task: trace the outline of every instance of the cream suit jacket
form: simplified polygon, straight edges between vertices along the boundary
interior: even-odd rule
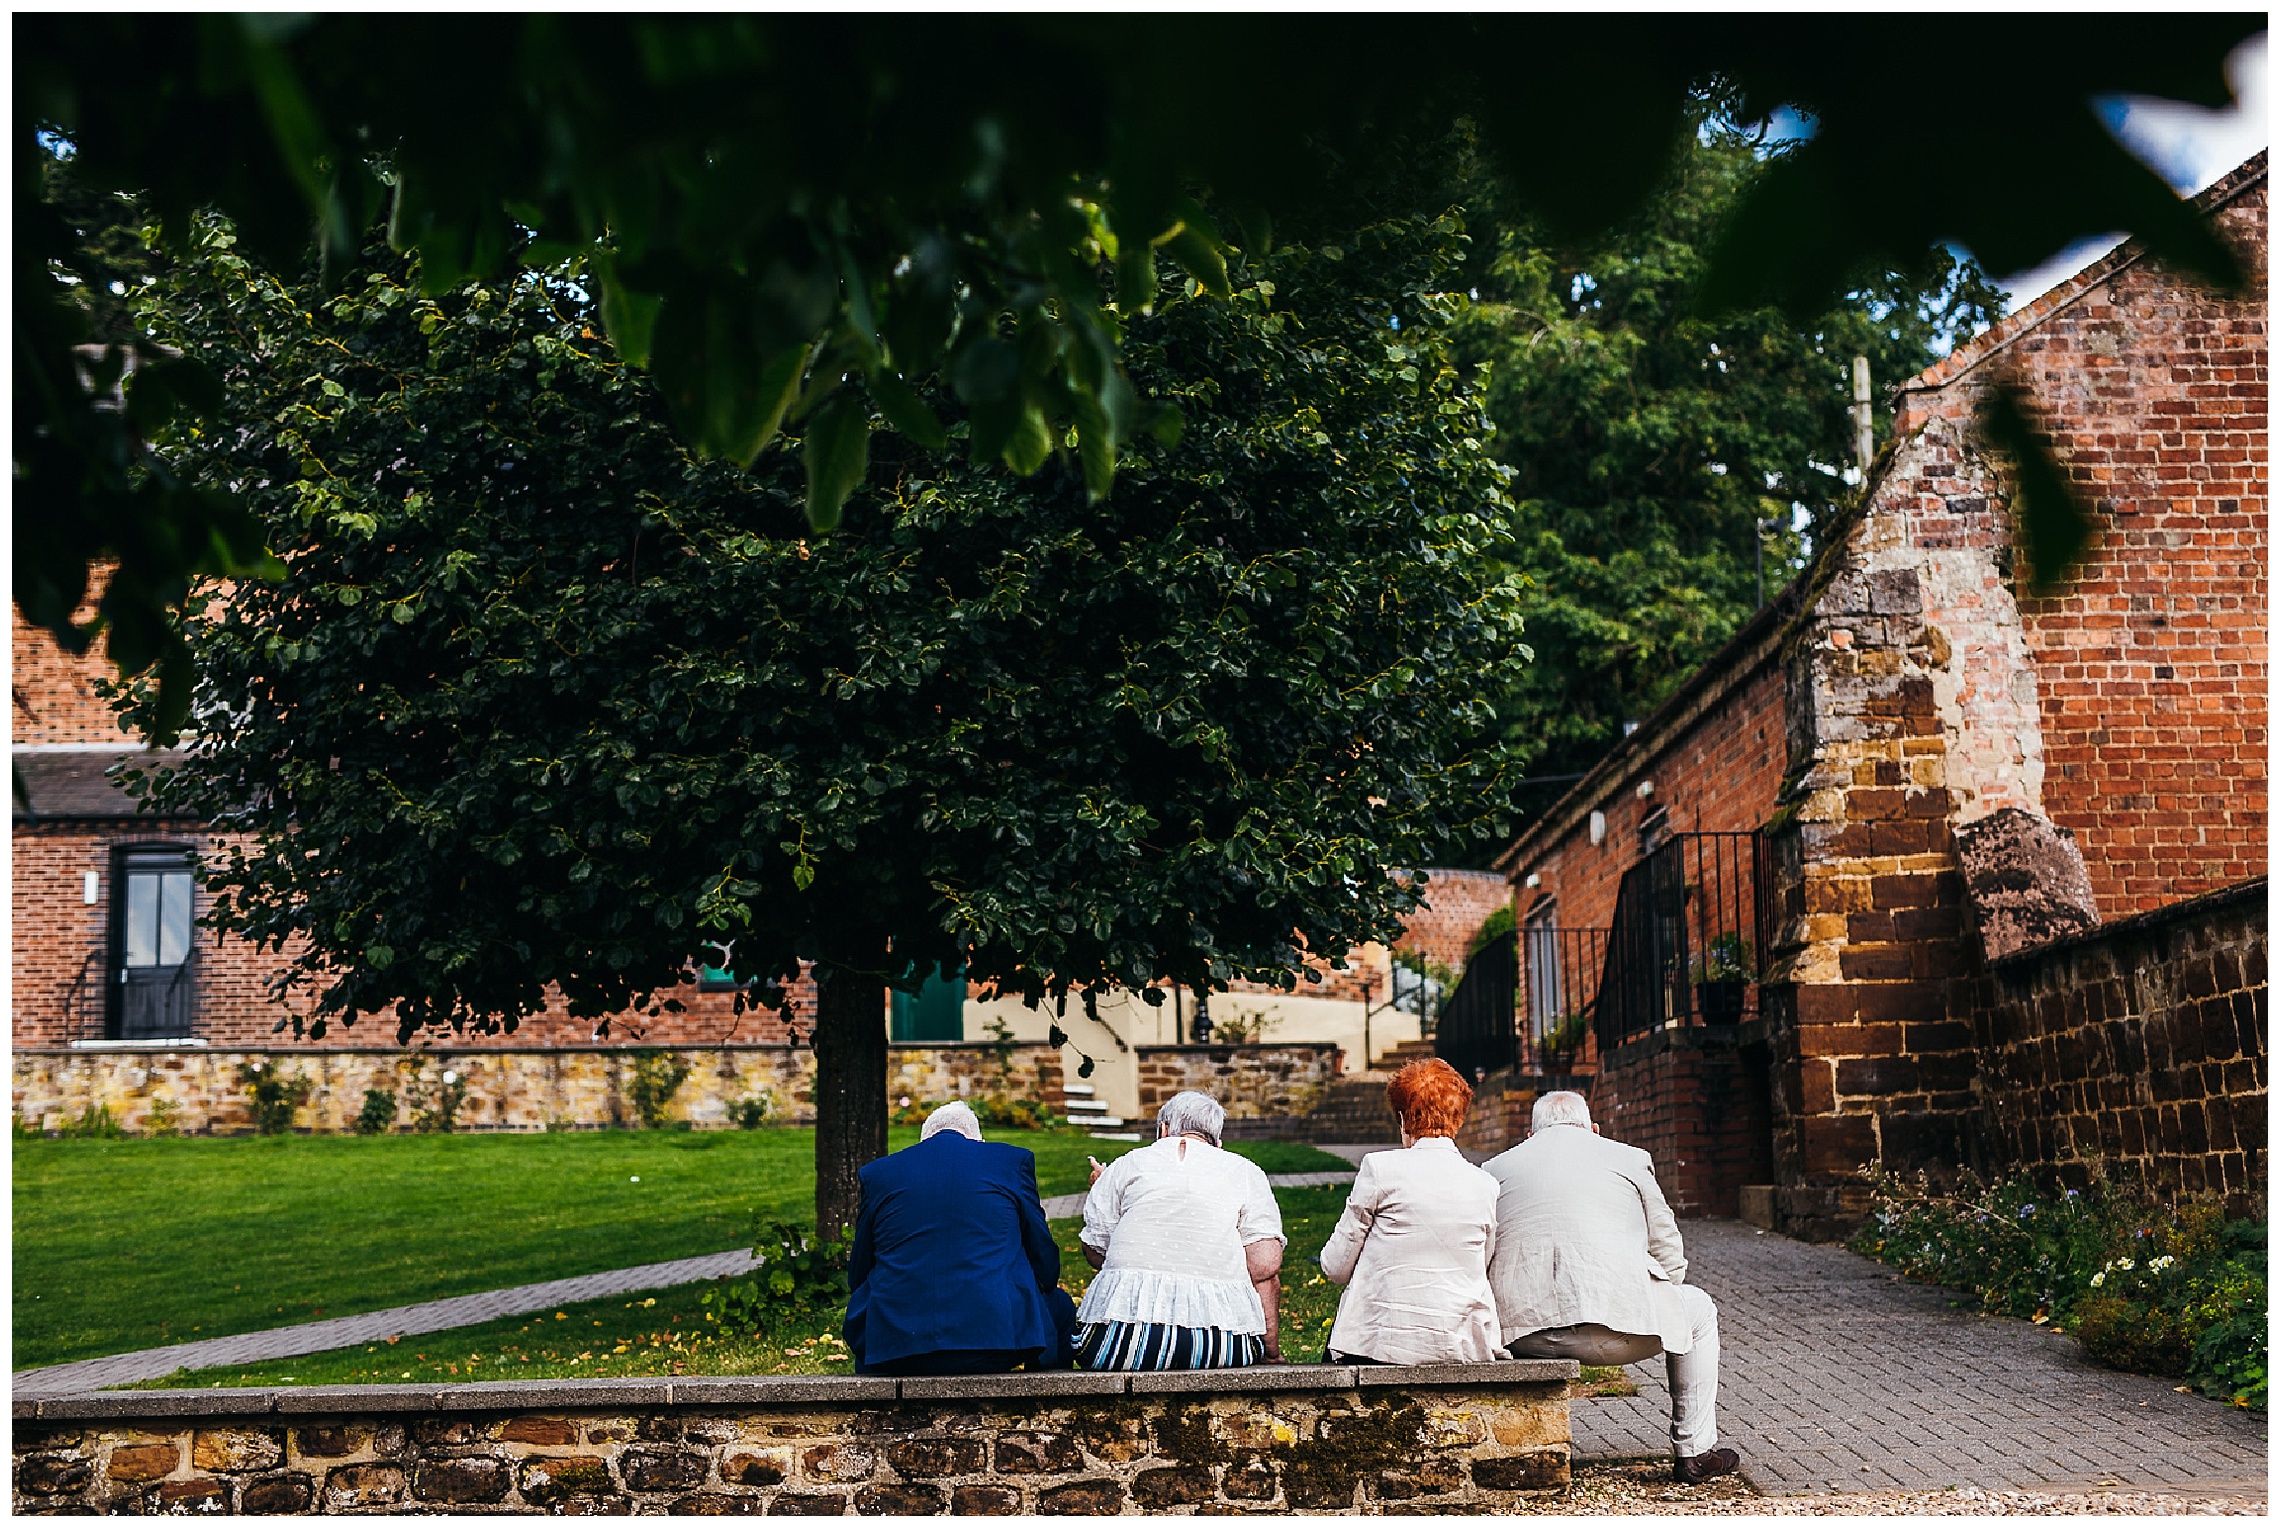
[[[1363,1157],[1347,1205],[1320,1258],[1330,1281],[1346,1286],[1327,1345],[1331,1350],[1394,1364],[1493,1361],[1503,1356],[1487,1268],[1496,1240],[1497,1183],[1465,1160],[1448,1138],[1427,1137],[1408,1149],[1377,1151]]]
[[[1692,1332],[1677,1289],[1687,1273],[1682,1238],[1645,1151],[1609,1140],[1582,1126],[1550,1126],[1484,1164],[1499,1185],[1496,1244],[1488,1271],[1505,1343],[1539,1330],[1595,1323],[1625,1334],[1657,1337],[1669,1353],[1689,1352]]]

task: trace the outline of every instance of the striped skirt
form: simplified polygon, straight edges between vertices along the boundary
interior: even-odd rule
[[[1250,1366],[1262,1361],[1266,1349],[1262,1335],[1231,1333],[1223,1329],[1181,1327],[1155,1323],[1109,1322],[1089,1323],[1080,1328],[1075,1362],[1078,1368],[1099,1371],[1140,1371],[1193,1370]]]

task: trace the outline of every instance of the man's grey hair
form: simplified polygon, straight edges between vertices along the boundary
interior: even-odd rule
[[[1170,1136],[1197,1135],[1216,1145],[1220,1143],[1226,1117],[1226,1109],[1208,1095],[1194,1091],[1184,1091],[1174,1095],[1159,1108],[1156,1118]]]
[[[1558,1090],[1541,1094],[1534,1103],[1531,1120],[1531,1132],[1539,1132],[1551,1126],[1568,1125],[1589,1129],[1593,1121],[1584,1095],[1571,1091]]]
[[[921,1142],[944,1130],[954,1131],[978,1142],[983,1139],[978,1119],[969,1105],[962,1101],[954,1101],[943,1105],[930,1113],[922,1126]]]

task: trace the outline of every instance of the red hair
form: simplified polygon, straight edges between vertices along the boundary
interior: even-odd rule
[[[1465,1122],[1474,1089],[1449,1063],[1436,1058],[1413,1062],[1403,1067],[1388,1085],[1388,1100],[1407,1132],[1414,1137],[1453,1136]]]

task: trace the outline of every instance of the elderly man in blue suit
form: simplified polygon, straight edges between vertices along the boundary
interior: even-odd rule
[[[901,1375],[997,1373],[1020,1368],[1067,1368],[1076,1316],[1072,1297],[1058,1286],[1059,1255],[1042,1211],[1031,1151],[985,1140],[969,1106],[952,1102],[928,1116],[919,1143],[861,1168],[861,1205],[849,1262],[850,1297],[844,1331],[859,1373]]]

